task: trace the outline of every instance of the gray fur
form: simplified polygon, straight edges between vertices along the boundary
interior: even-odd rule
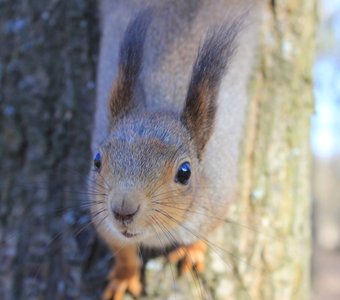
[[[235,200],[237,189],[238,163],[240,155],[240,146],[247,101],[247,84],[251,69],[256,36],[257,12],[255,2],[250,0],[178,1],[117,1],[103,0],[101,3],[102,35],[100,58],[98,70],[97,107],[92,145],[94,154],[101,148],[112,155],[112,170],[118,171],[106,179],[116,186],[129,183],[133,187],[148,180],[152,183],[154,170],[161,169],[172,160],[177,161],[183,157],[191,157],[193,149],[190,132],[179,120],[184,107],[194,63],[201,42],[209,29],[231,21],[248,11],[242,27],[247,29],[239,32],[239,28],[234,33],[232,47],[237,40],[238,47],[226,56],[222,56],[228,66],[228,71],[224,75],[223,71],[226,66],[222,66],[215,78],[216,110],[215,121],[206,143],[204,157],[200,163],[194,160],[192,164],[197,176],[194,180],[199,183],[188,192],[192,193],[192,208],[205,214],[187,214],[183,225],[204,234],[214,227],[214,221],[204,216],[212,214],[222,219],[230,203]],[[142,69],[139,78],[137,100],[143,98],[144,113],[131,115],[121,120],[111,133],[109,132],[108,101],[112,81],[117,77],[119,45],[129,20],[135,16],[137,12],[150,5],[154,7],[154,15],[145,43]],[[162,153],[142,142],[148,136],[152,136],[161,143],[169,145],[169,151]],[[191,243],[196,238],[190,235],[184,228],[172,232],[179,242]],[[107,228],[101,232],[106,241],[117,234],[109,223]],[[149,246],[160,246],[158,239],[151,235],[140,241]],[[133,148],[123,148],[124,141],[134,144]],[[177,147],[182,148],[182,153],[171,153]],[[169,127],[164,132],[163,123]],[[157,112],[162,112],[157,118]],[[229,60],[232,53],[233,59]],[[144,127],[144,132],[139,131]]]

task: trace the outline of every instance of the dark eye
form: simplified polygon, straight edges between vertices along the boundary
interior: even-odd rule
[[[101,166],[101,156],[99,152],[97,153],[96,154],[94,158],[94,161],[93,161],[95,169],[98,171],[100,170]]]
[[[188,184],[189,179],[191,175],[191,170],[190,163],[188,162],[183,162],[178,169],[175,180],[177,182],[184,185]]]

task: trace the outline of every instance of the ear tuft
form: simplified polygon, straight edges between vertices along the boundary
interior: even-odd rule
[[[200,48],[195,62],[193,67],[191,79],[189,85],[185,106],[182,115],[182,121],[188,129],[194,142],[196,145],[199,159],[201,159],[206,145],[212,133],[217,107],[217,97],[221,81],[231,61],[236,49],[236,38],[241,29],[243,21],[243,16],[231,22],[224,25],[214,30],[209,32],[203,44]]]
[[[144,46],[147,30],[152,18],[150,8],[148,8],[139,13],[133,21],[129,23],[120,46],[118,68],[118,76],[112,87],[109,102],[109,115],[111,128],[115,122],[129,111],[132,105],[132,101],[133,95],[137,82],[141,68],[143,55]]]

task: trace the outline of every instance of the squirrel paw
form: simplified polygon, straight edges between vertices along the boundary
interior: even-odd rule
[[[202,240],[187,246],[182,246],[172,251],[168,255],[168,260],[172,263],[179,263],[179,274],[181,275],[193,269],[200,273],[204,271],[205,266],[204,262],[205,260],[204,256],[207,249],[206,245]]]
[[[139,296],[142,290],[142,286],[140,280],[140,276],[138,268],[130,274],[121,274],[118,269],[114,268],[108,276],[109,282],[106,287],[104,291],[102,296],[102,300],[122,300],[126,292],[130,293],[135,297]]]

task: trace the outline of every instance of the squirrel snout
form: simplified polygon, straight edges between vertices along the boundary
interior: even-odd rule
[[[129,205],[123,200],[121,204],[112,207],[112,211],[115,219],[120,222],[126,225],[132,222],[133,218],[138,212],[140,208],[140,205],[136,206],[135,206],[131,204]]]

